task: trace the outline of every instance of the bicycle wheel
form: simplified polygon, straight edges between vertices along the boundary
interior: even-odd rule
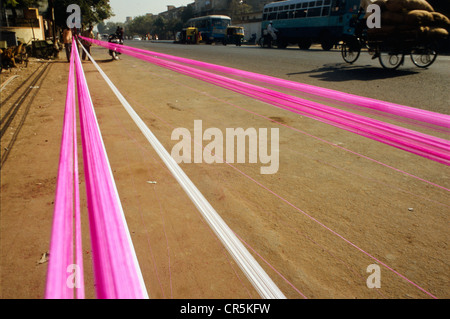
[[[404,61],[404,54],[385,52],[380,52],[379,57],[379,61],[383,68],[393,70],[397,69]]]
[[[341,47],[341,54],[345,62],[349,63],[350,64],[354,63],[358,58],[360,54],[361,50],[362,49],[358,46],[351,46],[346,42],[344,42]]]
[[[427,48],[427,49],[422,48],[422,49],[413,49],[410,55],[412,61],[417,67],[422,68],[426,68],[433,64],[437,57],[437,53],[435,50]]]

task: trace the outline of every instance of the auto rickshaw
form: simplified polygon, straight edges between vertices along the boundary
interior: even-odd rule
[[[228,26],[226,30],[226,34],[224,38],[223,43],[224,45],[231,44],[235,44],[236,46],[240,46],[243,41],[244,37],[244,29],[243,27],[235,26]]]
[[[183,28],[181,35],[181,43],[196,44],[198,44],[201,40],[201,36],[198,30],[198,28],[193,27],[189,27],[184,29]]]

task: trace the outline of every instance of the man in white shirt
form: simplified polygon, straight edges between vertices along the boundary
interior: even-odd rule
[[[271,21],[267,27],[267,30],[270,35],[271,35],[273,40],[277,40],[277,36],[275,32],[279,31],[277,29],[273,27],[272,23]]]

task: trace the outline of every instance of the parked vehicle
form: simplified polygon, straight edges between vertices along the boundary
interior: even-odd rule
[[[176,41],[175,40],[176,43],[189,44],[198,44],[202,39],[201,35],[198,29],[194,27],[187,27],[177,34]]]
[[[237,46],[241,46],[242,43],[244,39],[244,29],[243,27],[235,26],[228,26],[226,30],[226,35],[223,40],[223,44],[225,45],[230,44],[234,44]]]
[[[316,1],[306,0],[289,0],[275,2],[265,5],[263,10],[262,36],[270,23],[272,23],[274,28],[278,30],[277,45],[280,48],[284,48],[290,44],[296,44],[302,49],[309,49],[312,43],[320,43],[324,50],[329,50],[343,39],[344,32],[349,23],[349,20],[358,12],[360,5],[360,0],[320,0]]]
[[[202,40],[208,44],[215,42],[223,42],[226,32],[227,27],[231,25],[231,18],[227,16],[219,15],[211,15],[195,18],[190,19],[187,23],[187,27],[193,27],[198,29],[199,34],[201,34]]]

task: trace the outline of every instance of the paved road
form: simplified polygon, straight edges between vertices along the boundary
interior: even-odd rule
[[[450,56],[438,56],[437,61],[428,69],[420,69],[413,65],[408,56],[405,60],[405,64],[395,71],[383,70],[378,60],[372,60],[368,53],[363,52],[357,62],[352,65],[346,64],[343,60],[338,50],[325,52],[318,46],[306,51],[293,47],[282,50],[276,49],[262,49],[256,46],[244,46],[240,47],[217,45],[183,45],[164,42],[160,43],[133,41],[125,41],[127,45],[227,66],[270,75],[296,81],[401,104],[430,110],[441,113],[450,113],[449,103],[450,99],[450,92],[448,88],[448,82],[450,75]]]

